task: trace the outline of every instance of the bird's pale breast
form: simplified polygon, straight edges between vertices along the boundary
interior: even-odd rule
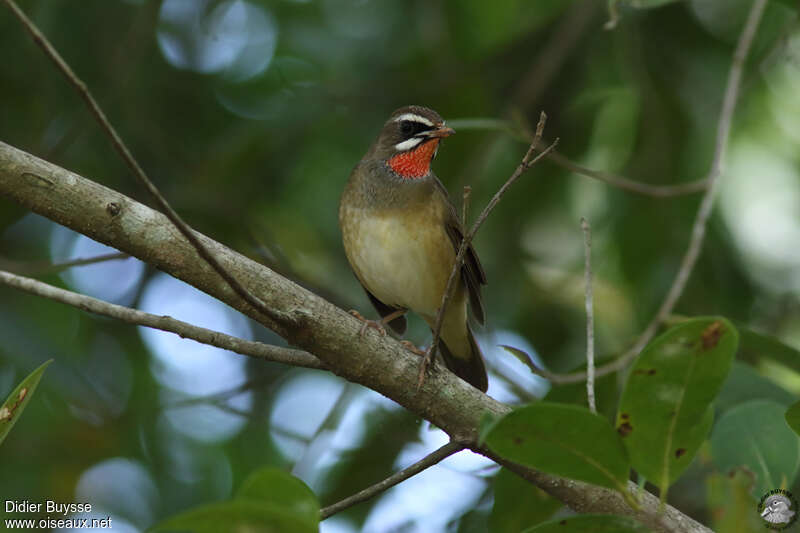
[[[360,280],[371,293],[386,304],[411,309],[424,316],[435,316],[453,263],[455,254],[435,205],[429,205],[419,209],[407,210],[377,210],[366,208],[350,208],[344,219],[348,221],[342,227],[345,249],[349,260]]]

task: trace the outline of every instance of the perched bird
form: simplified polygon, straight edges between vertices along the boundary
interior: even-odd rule
[[[340,201],[339,220],[345,251],[350,264],[372,303],[383,318],[380,322],[402,334],[406,327],[405,311],[414,310],[433,328],[444,291],[463,236],[462,225],[444,187],[429,168],[442,139],[455,133],[435,111],[421,106],[407,106],[393,112],[367,153],[352,171]],[[474,249],[469,246],[454,294],[447,306],[441,331],[440,351],[448,369],[481,391],[486,391],[488,383],[482,356],[467,320],[468,301],[476,321],[483,324],[484,312],[480,294],[481,285],[486,284],[486,277]]]

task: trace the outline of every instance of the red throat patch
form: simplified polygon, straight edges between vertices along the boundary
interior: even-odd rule
[[[439,138],[433,138],[422,143],[415,149],[395,155],[387,161],[392,170],[402,177],[408,179],[417,179],[426,176],[430,170],[430,164],[438,146],[439,142]]]

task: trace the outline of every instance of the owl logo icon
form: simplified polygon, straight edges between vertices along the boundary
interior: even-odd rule
[[[797,502],[791,493],[782,489],[774,489],[765,494],[760,501],[758,508],[759,514],[767,528],[775,530],[782,530],[787,528],[793,524],[797,519]]]

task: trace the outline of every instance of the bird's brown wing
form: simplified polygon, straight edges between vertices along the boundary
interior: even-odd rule
[[[487,279],[474,247],[470,244],[465,255],[463,266],[461,270],[462,279],[468,290],[471,311],[476,320],[481,324],[486,320],[481,295],[481,286],[487,284]],[[445,222],[445,228],[456,253],[460,248],[464,233],[462,225],[454,206],[450,201],[446,190],[439,180],[435,178],[435,182],[440,193],[444,195],[448,208],[448,212]]]
[[[386,304],[381,301],[376,297],[362,284],[363,287],[369,299],[382,318],[400,309],[400,308],[393,307]],[[396,332],[401,335],[406,331],[407,325],[406,316],[402,315],[388,322],[388,325]]]

